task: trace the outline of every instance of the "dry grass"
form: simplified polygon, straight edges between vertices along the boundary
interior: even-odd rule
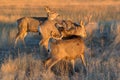
[[[84,2],[85,1],[81,2],[76,0],[71,3],[67,2],[69,1],[64,2],[64,6],[63,3],[59,4],[57,4],[61,2],[58,1],[54,1],[53,3],[49,1],[43,1],[31,0],[31,2],[27,2],[27,0],[23,1],[1,1],[0,10],[1,11],[0,16],[0,21],[3,22],[3,21],[6,22],[13,22],[17,20],[15,19],[17,19],[24,16],[46,16],[45,11],[43,8],[43,6],[48,5],[46,6],[51,6],[51,8],[52,8],[61,14],[61,17],[65,19],[71,19],[75,21],[78,21],[84,17],[91,14],[92,16],[93,14],[93,16],[92,20],[94,21],[105,20],[117,19],[118,21],[120,18],[120,14],[119,16],[120,11],[119,4],[120,6],[120,2],[118,1],[111,1],[113,2],[109,1],[110,2],[106,1],[101,2],[95,1],[94,3],[92,2],[88,2],[90,1]],[[64,1],[60,1],[62,2]],[[75,3],[77,4],[74,4]],[[52,4],[54,5],[51,5]]]
[[[120,14],[119,16],[120,10],[120,1],[118,0],[102,0],[104,1],[98,0],[75,0],[71,3],[67,0],[63,3],[60,3],[64,1],[60,0],[61,2],[54,0],[53,3],[48,0],[41,0],[40,2],[37,0],[29,0],[32,2],[28,2],[28,0],[25,0],[21,1],[17,0],[11,1],[0,0],[0,53],[0,80],[70,80],[68,79],[75,80],[120,80],[120,71],[119,73],[120,67],[120,35],[119,36],[120,28]],[[45,70],[41,59],[45,59],[45,52],[41,51],[37,45],[40,39],[40,37],[33,33],[28,35],[26,39],[27,45],[28,43],[28,48],[24,48],[20,46],[20,50],[18,53],[18,49],[14,49],[12,48],[14,41],[15,36],[17,32],[17,25],[15,24],[16,20],[24,16],[46,16],[46,15],[44,8],[42,7],[46,5],[49,5],[47,6],[53,5],[50,7],[59,13],[60,13],[62,19],[70,19],[76,22],[78,22],[81,20],[87,21],[84,18],[88,15],[92,15],[91,23],[87,26],[87,33],[89,34],[87,39],[86,42],[86,46],[85,55],[87,62],[87,66],[88,74],[85,76],[83,73],[83,68],[80,60],[78,59],[77,58],[76,65],[76,71],[79,72],[72,76],[67,76],[72,74],[70,74],[70,70],[71,68],[69,62],[65,60],[61,61],[52,68],[52,72],[48,71]],[[5,58],[9,55],[11,56],[18,55],[20,56],[11,57]],[[32,38],[28,37],[32,35]],[[26,53],[23,55],[21,54]]]
[[[53,69],[57,71],[56,73],[57,75],[54,74],[52,73],[54,72],[47,71],[44,69],[44,65],[42,64],[41,60],[36,59],[30,55],[22,55],[24,56],[20,56],[15,59],[14,60],[10,58],[4,62],[1,66],[1,68],[0,75],[1,73],[0,79],[3,80],[30,80],[28,79],[35,80],[42,80],[40,79],[45,80],[70,80],[68,79],[77,80],[75,79],[80,80],[78,79],[85,80],[99,80],[97,79],[104,80],[119,80],[119,71],[116,69],[119,69],[120,65],[120,64],[116,64],[119,62],[119,58],[116,57],[116,60],[114,57],[108,58],[110,59],[106,61],[102,61],[99,57],[97,58],[95,57],[91,58],[87,57],[88,66],[87,67],[88,72],[87,76],[84,75],[82,70],[81,63],[79,59],[76,62],[76,68],[78,72],[74,75],[70,77],[68,76],[68,72],[69,72],[67,68],[69,68],[68,63],[67,65],[64,61],[57,64]],[[58,74],[60,74],[63,76],[59,76]],[[64,71],[65,69],[65,73]],[[60,71],[62,72],[59,72]]]
[[[40,60],[36,60],[31,56],[33,55],[25,55],[23,56],[19,56],[18,58],[14,59],[14,60],[10,58],[2,64],[1,69],[1,74],[2,72],[1,76],[2,74],[1,80],[17,80],[15,79],[20,80],[30,80],[28,79],[33,80],[40,80],[38,79],[48,80],[54,78],[54,76],[51,72],[51,75],[50,73],[46,73],[42,63]]]

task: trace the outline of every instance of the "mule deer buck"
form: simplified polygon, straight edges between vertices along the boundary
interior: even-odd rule
[[[63,39],[65,37],[75,36],[79,36],[83,38],[86,38],[87,37],[86,30],[84,26],[82,20],[79,25],[74,23],[71,21],[68,22],[68,21],[65,22],[63,22],[62,25],[58,23],[55,24],[58,29],[62,35]]]
[[[90,16],[86,16],[87,21],[85,22],[87,23],[83,23],[81,20],[79,24],[71,21],[72,20],[62,20],[61,22],[57,22],[55,25],[62,35],[62,39],[68,39],[74,37],[72,36],[76,37],[80,37],[85,38],[87,37],[86,28],[85,26],[88,25],[92,17],[92,15],[88,15]]]
[[[84,56],[85,46],[84,42],[82,38],[72,38],[74,39],[62,40],[56,40],[50,39],[49,41],[49,45],[48,49],[49,53],[49,57],[45,62],[45,64],[46,68],[50,70],[52,66],[54,66],[56,63],[65,58],[69,59],[72,63],[73,68],[73,72],[75,72],[74,69],[74,63],[76,58],[81,58],[82,62],[83,63],[85,72],[86,72],[86,66],[85,57]]]

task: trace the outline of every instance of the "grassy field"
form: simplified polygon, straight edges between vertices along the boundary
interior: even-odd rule
[[[17,0],[0,0],[0,80],[120,80],[120,9],[119,4],[120,6],[120,1],[118,0],[64,0],[59,0],[61,1],[53,0],[51,3],[51,0],[21,0],[23,1]],[[61,18],[67,20],[71,20],[75,22],[80,22],[78,21],[82,20],[86,23],[86,16],[92,15],[92,17],[90,23],[86,26],[86,30],[88,34],[88,36],[84,43],[86,43],[85,56],[87,64],[87,74],[86,76],[83,72],[83,67],[80,59],[78,59],[77,58],[75,67],[76,71],[75,75],[71,76],[71,65],[69,61],[63,60],[56,64],[52,69],[52,71],[46,71],[42,62],[46,57],[46,52],[41,49],[42,48],[38,44],[41,38],[37,33],[29,33],[28,35],[25,39],[27,47],[28,48],[24,48],[23,45],[19,42],[17,46],[17,48],[13,48],[14,43],[14,39],[18,31],[17,30],[16,20],[22,17],[26,16],[33,17],[46,16],[46,13],[44,9],[44,6],[48,6],[52,9],[59,13]]]

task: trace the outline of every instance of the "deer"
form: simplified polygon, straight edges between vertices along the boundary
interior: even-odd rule
[[[46,23],[48,24],[44,23],[42,28],[42,26],[38,27],[41,29],[39,29],[43,37],[43,38],[40,42],[39,44],[42,45],[44,45],[47,50],[48,48],[48,42],[51,37],[58,40],[64,39],[68,39],[74,37],[79,37],[86,38],[87,36],[87,35],[86,31],[85,26],[84,27],[82,20],[79,25],[79,26],[69,29],[71,30],[66,30],[66,28],[64,27],[59,26],[57,21],[55,20],[51,22],[51,20],[45,22],[48,22]],[[45,24],[48,25],[50,24],[48,23],[53,23],[51,24],[52,26],[53,27],[47,26],[45,28]]]
[[[18,33],[16,34],[14,48],[15,48],[17,43],[19,39],[23,42],[23,43],[26,48],[25,41],[24,40],[28,32],[35,32],[33,33],[39,32],[38,30],[38,26],[42,24],[47,20],[48,20],[48,16],[52,17],[50,13],[50,8],[49,7],[45,7],[45,9],[47,13],[47,17],[23,17],[17,20],[18,28]],[[39,33],[39,34],[40,34],[41,33]]]
[[[64,31],[66,29],[62,28],[64,29],[60,31],[59,29],[57,26],[58,31],[59,30],[60,34],[59,38],[61,39],[59,39],[52,36],[55,34],[52,34],[48,35],[48,39],[46,41],[45,39],[43,43],[45,46],[45,43],[48,51],[48,58],[45,62],[46,69],[47,68],[50,70],[53,65],[54,65],[59,61],[64,58],[70,59],[71,63],[72,61],[73,69],[73,73],[74,71],[74,62],[77,57],[80,57],[83,63],[84,67],[86,67],[86,64],[84,56],[85,45],[83,39],[83,38],[87,37],[87,35],[85,27],[82,23],[81,21],[80,25],[82,25],[78,27],[80,27],[80,32],[78,33],[82,32],[80,33],[82,34],[78,35],[82,37],[75,37],[74,39],[74,37],[70,39],[67,39],[65,40],[61,38],[64,36]],[[75,34],[71,34],[71,36],[73,35]],[[63,34],[61,34],[62,32]],[[41,30],[42,32],[42,29]]]
[[[41,33],[42,37],[42,39],[39,43],[39,45],[43,45],[48,51],[48,42],[51,37],[58,40],[62,40],[64,37],[69,37],[70,35],[71,38],[75,36],[76,37],[81,37],[86,38],[87,36],[87,35],[86,31],[85,26],[84,27],[82,20],[79,25],[79,26],[76,27],[72,29],[68,30],[66,30],[66,28],[59,26],[59,24],[57,20],[55,20],[57,19],[53,20],[50,18],[51,19],[47,18],[49,19],[43,23],[43,24],[39,26],[39,32]],[[51,14],[56,16],[59,14],[53,13]],[[66,38],[68,39],[70,38]]]
[[[71,21],[67,21],[65,22],[63,21],[62,25],[58,23],[55,24],[57,28],[61,34],[63,38],[66,37],[74,36],[78,36],[84,38],[88,37],[87,36],[86,30],[82,21],[81,20],[79,24],[76,24]],[[68,25],[69,25],[69,26],[68,27]]]
[[[86,72],[86,63],[84,54],[85,48],[85,44],[82,38],[75,38],[64,40],[57,40],[53,38],[51,38],[49,39],[48,54],[49,54],[48,59],[43,63],[45,63],[45,67],[47,70],[51,70],[52,67],[61,60],[65,58],[65,59],[69,59],[71,61],[73,69],[73,73],[75,72],[74,67],[74,65],[76,58],[80,58],[82,61],[84,68],[85,74]]]
[[[18,33],[16,34],[14,48],[15,48],[17,43],[19,39],[22,40],[23,44],[25,45],[23,46],[27,46],[25,44],[25,41],[24,40],[27,35],[28,32],[31,32],[38,33],[38,26],[43,23],[45,23],[43,22],[47,20],[47,17],[24,17],[22,18],[21,18],[17,20],[18,28]]]
[[[48,8],[46,8],[47,16],[48,16],[48,20],[46,20],[43,24],[39,25],[38,30],[40,33],[42,37],[41,42],[40,40],[39,45],[41,45],[45,47],[45,49],[48,49],[48,42],[51,36],[51,34],[54,38],[58,39],[56,38],[60,39],[58,38],[62,36],[61,35],[59,31],[55,26],[55,24],[57,21],[57,19],[60,15],[56,12],[52,11]]]

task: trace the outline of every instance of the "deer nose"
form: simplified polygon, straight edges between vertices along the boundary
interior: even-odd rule
[[[57,17],[60,17],[59,13],[58,15],[57,13]]]

